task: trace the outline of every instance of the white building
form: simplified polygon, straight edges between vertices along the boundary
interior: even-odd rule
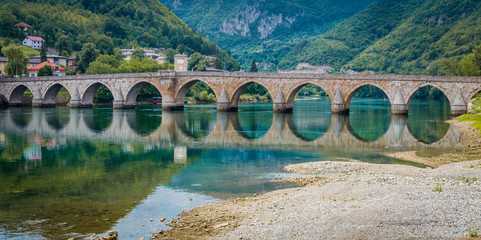
[[[42,45],[45,41],[40,37],[30,36],[26,36],[22,41],[22,45],[30,47],[34,49],[41,49]]]
[[[158,50],[144,48],[143,50],[144,52],[144,56],[147,58],[155,60],[160,64],[162,64],[166,62],[166,56],[163,54],[157,51]],[[132,57],[132,53],[133,53],[135,49],[134,47],[131,49],[122,49],[122,53],[124,56],[124,60],[129,61],[130,61]]]

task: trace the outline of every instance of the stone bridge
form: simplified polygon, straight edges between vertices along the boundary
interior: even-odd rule
[[[184,112],[162,112],[158,124],[147,131],[140,131],[135,110],[121,110],[113,111],[112,120],[103,128],[96,127],[92,109],[71,109],[67,112],[58,113],[45,111],[41,109],[32,109],[31,113],[27,114],[18,108],[11,108],[0,114],[0,131],[7,134],[28,135],[37,134],[44,137],[114,142],[120,144],[137,143],[148,144],[162,148],[170,148],[178,146],[193,148],[207,148],[214,149],[219,147],[234,148],[258,148],[281,149],[324,150],[333,149],[337,150],[374,149],[381,151],[418,149],[422,148],[449,149],[460,148],[466,145],[460,132],[451,125],[444,136],[434,143],[425,143],[416,138],[411,132],[407,124],[407,116],[391,115],[391,124],[383,135],[372,141],[362,140],[352,129],[348,114],[332,114],[329,121],[325,122],[322,127],[326,131],[320,131],[317,139],[307,139],[297,130],[292,113],[274,113],[271,125],[264,135],[254,138],[250,137],[242,128],[237,113],[218,112],[215,123],[210,128],[205,136],[201,137],[192,136],[186,124]],[[63,120],[59,121],[60,116]]]
[[[58,92],[63,86],[71,94],[70,107],[92,107],[95,93],[104,84],[112,93],[114,98],[113,103],[115,109],[135,107],[137,93],[147,84],[151,84],[157,88],[163,97],[163,110],[182,110],[184,106],[184,99],[189,88],[199,81],[206,83],[214,92],[217,98],[217,111],[236,111],[239,103],[240,96],[245,88],[252,83],[257,83],[265,87],[273,98],[273,112],[289,112],[293,110],[293,102],[298,91],[307,84],[314,84],[324,89],[331,101],[331,112],[336,113],[344,113],[349,111],[351,99],[360,88],[369,85],[375,86],[384,91],[390,101],[392,114],[407,114],[410,101],[413,95],[420,89],[426,86],[433,86],[442,91],[449,101],[452,115],[459,115],[467,112],[467,105],[472,97],[481,90],[481,77],[418,76],[402,75],[348,75],[289,73],[196,72],[168,71],[161,71],[153,73],[86,75],[53,77],[12,78],[3,78],[0,82],[0,94],[4,96],[12,106],[21,105],[24,92],[28,88],[33,94],[32,107],[54,106]]]

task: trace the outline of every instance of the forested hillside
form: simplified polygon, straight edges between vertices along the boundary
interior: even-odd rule
[[[235,62],[214,43],[207,39],[184,23],[157,0],[84,0],[80,1],[70,0],[39,0],[35,1],[17,0],[3,0],[0,6],[0,38],[7,39],[11,42],[20,41],[26,35],[21,31],[13,26],[20,22],[24,22],[34,27],[28,30],[28,34],[42,37],[48,46],[58,48],[60,41],[60,46],[69,53],[81,50],[83,45],[90,42],[95,43],[97,48],[101,50],[105,49],[107,54],[113,54],[113,47],[130,48],[134,46],[162,48],[173,48],[175,52],[191,54],[197,52],[207,55],[216,56],[223,60],[227,58],[231,61],[231,65]]]
[[[258,62],[265,63],[275,69],[279,61],[297,44],[304,39],[323,33],[336,24],[360,11],[377,0],[294,0],[289,1],[283,0],[279,1],[270,0],[262,1],[240,0],[235,1],[231,0],[210,1],[206,0],[160,0],[184,21],[198,30],[217,43],[224,49],[230,49],[233,55],[242,65],[244,69],[248,69],[253,58]]]
[[[475,46],[481,44],[481,2],[476,0],[408,0],[404,1],[390,0],[382,0],[343,22],[314,40],[299,43],[279,64],[279,68],[293,68],[300,62],[305,62],[315,65],[329,65],[336,68],[348,68],[359,71],[370,70],[385,73],[412,74],[445,74],[442,70],[442,61],[446,59],[458,60],[463,56],[471,52]]]

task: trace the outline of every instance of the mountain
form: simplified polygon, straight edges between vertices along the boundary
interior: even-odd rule
[[[68,37],[66,45],[70,46],[72,51],[79,51],[86,42],[95,42],[97,47],[112,44],[116,47],[127,48],[137,45],[144,47],[169,48],[175,49],[180,53],[189,53],[197,52],[207,55],[214,55],[224,59],[226,54],[214,43],[207,39],[183,22],[168,9],[157,0],[52,0],[3,0],[0,6],[0,37],[19,41],[26,35],[20,30],[13,27],[19,22],[24,22],[32,26],[28,31],[29,35],[39,36],[45,39],[48,46],[53,47],[62,38]]]
[[[323,33],[338,23],[358,12],[377,0],[260,0],[256,1],[248,0],[221,0],[217,1],[203,0],[160,0],[185,22],[216,42],[224,49],[230,49],[234,57],[247,69],[254,57],[257,62],[270,63],[274,66],[297,44],[304,39]]]
[[[369,70],[387,73],[410,74],[439,74],[441,60],[454,58],[458,59],[462,56],[471,52],[474,46],[481,44],[481,2],[477,0],[407,0],[403,1],[391,0],[382,0],[344,21],[325,33],[314,39],[300,43],[291,52],[286,55],[279,65],[280,68],[293,69],[298,63],[303,62],[315,65],[329,65],[336,68],[349,68],[360,71]]]

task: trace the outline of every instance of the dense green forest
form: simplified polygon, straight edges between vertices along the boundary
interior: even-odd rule
[[[47,46],[59,49],[61,54],[70,55],[74,52],[80,51],[86,43],[93,43],[104,54],[113,54],[114,47],[131,48],[136,46],[158,48],[172,49],[173,53],[182,53],[191,54],[198,52],[204,55],[215,56],[222,60],[226,59],[232,62],[231,66],[237,64],[228,54],[211,41],[207,39],[183,22],[158,1],[154,0],[138,0],[128,1],[96,0],[92,1],[88,0],[77,1],[41,0],[34,1],[18,0],[5,0],[0,7],[0,38],[7,39],[8,42],[18,42],[26,36],[22,31],[13,26],[21,21],[34,26],[28,30],[28,34],[42,37],[46,42]]]
[[[313,40],[300,42],[281,62],[278,67],[292,69],[300,62],[305,62],[315,65],[329,65],[335,68],[348,68],[359,71],[370,70],[382,73],[443,75],[450,73],[443,70],[443,62],[446,58],[451,61],[458,60],[463,56],[471,52],[473,48],[481,43],[481,2],[474,0],[410,0],[404,1],[382,0],[341,23]]]
[[[273,64],[266,70],[275,70],[278,62],[298,43],[303,39],[323,33],[336,24],[360,11],[378,0],[323,0],[259,1],[241,0],[237,1],[229,0],[212,1],[204,0],[160,0],[185,22],[204,34],[225,49],[230,49],[233,55],[242,65],[244,69],[248,70],[253,57],[259,62]]]

